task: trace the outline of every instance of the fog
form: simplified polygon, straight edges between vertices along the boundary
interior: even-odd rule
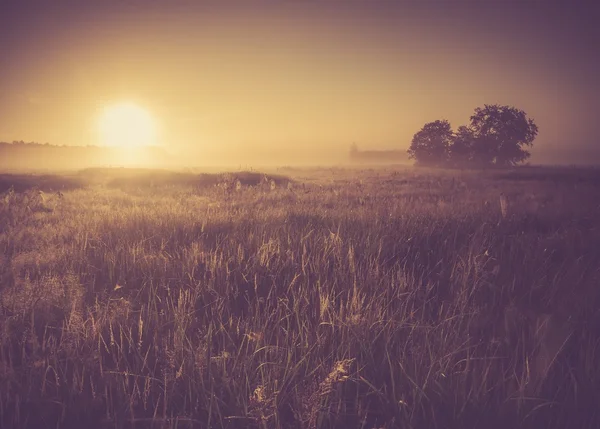
[[[367,156],[363,158],[350,158],[347,152],[333,153],[327,154],[326,152],[292,159],[284,153],[245,153],[241,151],[238,155],[225,153],[193,151],[190,147],[187,151],[176,152],[164,147],[141,147],[133,148],[90,146],[69,146],[43,145],[31,143],[0,143],[0,172],[17,172],[26,171],[35,172],[46,171],[50,172],[76,170],[89,168],[108,167],[117,168],[124,167],[173,169],[178,170],[191,168],[204,169],[257,169],[263,167],[298,166],[362,165],[366,164],[375,165],[389,161],[389,151],[376,151],[364,152]],[[392,151],[402,163],[407,161],[404,151]]]
[[[347,161],[347,153],[352,142],[366,150],[407,150],[412,137],[426,122],[447,118],[455,129],[467,123],[474,109],[485,104],[510,104],[526,111],[541,128],[533,149],[532,163],[588,163],[600,160],[595,139],[599,62],[593,54],[598,37],[592,6],[508,2],[495,5],[467,2],[397,4],[392,2],[329,4],[192,5],[134,1],[70,4],[58,2],[3,2],[0,11],[0,141],[26,140],[57,145],[102,145],[95,124],[100,110],[117,102],[132,102],[149,112],[160,127],[157,143],[179,165],[212,164],[333,164]]]

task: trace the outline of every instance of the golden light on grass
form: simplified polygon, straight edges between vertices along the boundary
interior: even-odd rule
[[[115,427],[163,425],[178,418],[189,426],[280,428],[357,427],[432,427],[442,421],[450,427],[482,426],[547,427],[550,418],[564,424],[576,409],[593,417],[574,427],[598,427],[596,394],[600,378],[597,362],[597,336],[589,329],[597,314],[597,261],[598,223],[596,182],[557,186],[551,169],[542,170],[534,181],[530,169],[514,170],[519,180],[498,179],[498,172],[382,170],[300,170],[292,177],[251,172],[199,174],[153,170],[139,172],[105,169],[83,172],[77,182],[69,176],[4,175],[0,185],[0,246],[10,250],[0,254],[1,276],[0,291],[0,428],[53,427],[75,419],[95,428],[89,409]],[[529,213],[527,193],[545,204],[539,218]],[[507,217],[498,223],[500,192],[507,196]],[[293,196],[279,188],[293,179],[298,189]],[[582,169],[559,172],[564,177],[582,177]],[[34,391],[25,408],[18,391]],[[62,401],[58,412],[46,411],[49,401]],[[43,208],[29,202],[42,195],[47,199]],[[101,171],[110,186],[98,186],[97,173]],[[61,201],[49,191],[60,188],[65,195]],[[277,183],[276,192],[268,192],[271,179]],[[362,187],[356,186],[357,175],[365,179]],[[233,192],[239,182],[244,192]],[[442,197],[448,206],[439,210]]]
[[[98,119],[98,131],[101,144],[105,146],[116,147],[125,149],[136,148],[155,145],[157,142],[157,126],[156,121],[149,112],[135,103],[127,102],[122,102],[104,108],[101,113]]]

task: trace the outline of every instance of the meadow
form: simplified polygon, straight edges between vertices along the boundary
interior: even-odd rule
[[[373,169],[281,169],[272,173],[234,172],[219,174],[113,169],[99,169],[61,175],[0,175],[0,428],[7,428],[425,428],[600,428],[600,171],[591,169],[529,168],[501,171],[437,171],[400,167]]]

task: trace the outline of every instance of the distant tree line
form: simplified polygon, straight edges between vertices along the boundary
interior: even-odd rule
[[[27,142],[26,142],[22,140],[15,140],[11,142],[13,143],[5,142],[1,142],[0,140],[0,145],[3,146],[10,145],[14,146],[29,147],[52,147],[56,148],[61,147],[61,148],[70,147],[74,147],[72,146],[60,145],[56,145],[48,143],[49,142],[44,143],[34,142],[35,141]],[[85,147],[94,147],[89,145]]]
[[[495,105],[484,105],[484,108],[476,108],[468,125],[459,127],[455,133],[452,129],[451,124],[446,120],[439,120],[425,124],[421,130],[414,135],[408,153],[409,158],[415,160],[417,165],[436,167],[505,167],[517,165],[529,158],[531,154],[524,148],[532,146],[534,140],[538,133],[538,128],[532,119],[528,118],[525,112],[514,107]]]
[[[78,169],[83,168],[116,165],[142,164],[146,166],[163,166],[172,164],[172,160],[167,152],[163,148],[153,147],[143,147],[137,150],[135,158],[124,157],[119,148],[88,145],[87,146],[42,144],[33,142],[15,141],[11,143],[0,142],[0,171],[52,169]]]
[[[7,145],[11,144],[17,146],[50,146],[50,144],[48,143],[44,143],[30,142],[26,142],[22,140],[18,141],[16,140],[11,143],[5,142],[0,142],[0,145]]]

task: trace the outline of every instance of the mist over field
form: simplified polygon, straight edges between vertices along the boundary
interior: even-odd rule
[[[73,7],[68,1],[4,1],[0,7],[0,54],[4,65],[0,70],[0,141],[21,140],[72,146],[160,146],[174,156],[209,163],[266,163],[283,165],[294,162],[310,164],[336,163],[354,142],[363,150],[407,150],[414,134],[427,122],[445,118],[456,128],[467,123],[473,109],[486,103],[516,106],[526,111],[540,127],[531,162],[557,164],[599,163],[596,122],[599,66],[596,53],[599,37],[595,6],[588,2],[551,2],[547,4],[459,1],[450,3],[422,2],[407,4],[383,1],[347,4],[211,4],[147,2],[85,2]],[[130,117],[115,121],[114,110],[128,105]]]
[[[306,153],[294,156],[288,153],[242,153],[237,156],[226,155],[222,153],[190,151],[186,152],[174,152],[164,147],[154,146],[147,146],[131,148],[88,146],[60,146],[44,144],[14,142],[10,143],[0,143],[0,171],[45,171],[52,172],[68,170],[78,170],[87,168],[110,167],[155,168],[179,170],[188,168],[212,168],[221,167],[229,170],[233,168],[251,168],[287,166],[316,166],[355,165],[368,164],[372,165],[409,164],[408,157],[404,151],[395,150],[389,151],[360,151],[350,154],[349,149],[335,153]]]
[[[600,148],[598,144],[600,11],[593,1],[482,1],[254,2],[2,0],[0,8],[0,429],[507,429],[600,429]]]

